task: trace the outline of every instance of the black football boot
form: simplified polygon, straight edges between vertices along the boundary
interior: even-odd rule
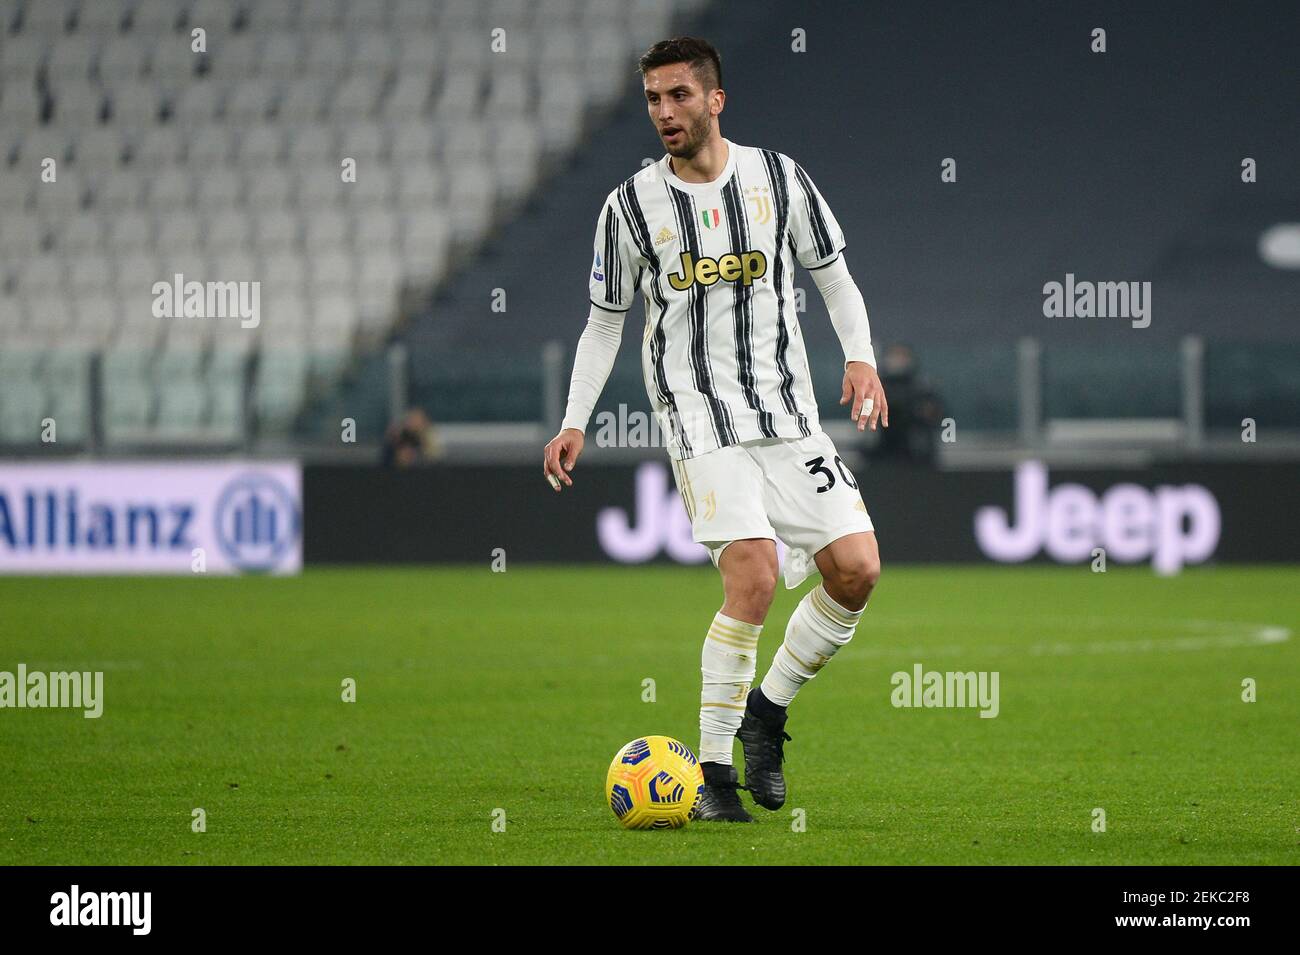
[[[787,715],[785,709],[773,703],[761,694],[760,688],[756,687],[749,692],[744,718],[736,734],[742,744],[745,763],[745,786],[757,804],[771,810],[779,809],[786,800],[786,786],[782,771],[784,757],[783,744],[792,738],[784,730]]]
[[[734,766],[711,762],[702,762],[705,785],[692,815],[692,820],[732,822],[752,822],[753,818],[742,805],[739,795],[738,773]]]

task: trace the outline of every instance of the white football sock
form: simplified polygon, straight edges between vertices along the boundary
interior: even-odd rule
[[[783,642],[761,684],[761,692],[770,701],[780,706],[788,706],[802,685],[812,679],[837,650],[851,640],[863,610],[849,611],[830,598],[820,582],[817,587],[807,593],[796,608],[789,621]]]
[[[701,762],[732,763],[733,743],[744,714],[746,698],[756,674],[756,650],[762,626],[735,619],[720,612],[715,615],[704,644],[701,661],[702,681],[700,720],[701,739],[699,758]]]

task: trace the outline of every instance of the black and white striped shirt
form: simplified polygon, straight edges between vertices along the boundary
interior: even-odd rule
[[[598,218],[589,286],[592,304],[615,313],[630,310],[638,293],[646,305],[641,363],[647,391],[675,460],[757,438],[809,436],[821,430],[803,340],[800,333],[793,282],[794,261],[812,270],[834,262],[846,243],[838,223],[806,172],[785,154],[726,141],[729,159],[721,175],[711,183],[686,183],[671,172],[668,155],[641,170],[610,193]]]

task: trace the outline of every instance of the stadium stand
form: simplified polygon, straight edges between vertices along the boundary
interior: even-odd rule
[[[56,413],[62,444],[84,441],[97,431],[110,447],[239,443],[253,431],[263,436],[290,432],[310,399],[334,388],[357,355],[382,343],[402,317],[404,297],[434,291],[577,145],[587,126],[616,103],[632,55],[667,27],[676,10],[696,5],[668,0],[495,0],[17,0],[5,0],[0,12],[0,444],[35,443],[40,417]],[[259,320],[155,317],[155,282],[259,282]],[[491,59],[494,28],[513,55],[505,71]],[[355,161],[355,181],[345,181],[345,160]]]

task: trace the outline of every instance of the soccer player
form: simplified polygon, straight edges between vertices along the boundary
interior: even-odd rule
[[[730,142],[720,134],[719,119],[725,103],[719,54],[705,39],[680,37],[655,43],[639,60],[648,114],[667,152],[609,193],[598,217],[589,286],[591,310],[578,344],[563,428],[544,448],[544,473],[555,489],[574,485],[571,473],[583,449],[585,427],[615,360],[625,317],[639,294],[646,306],[640,355],[648,396],[664,433],[679,493],[691,518],[693,538],[707,548],[722,577],[725,602],[710,624],[703,648],[699,754],[706,783],[696,819],[750,822],[737,790],[747,789],[757,804],[774,811],[785,803],[784,750],[787,708],[799,690],[851,639],[881,569],[874,529],[854,478],[821,428],[794,299],[794,261],[812,273],[845,353],[842,398],[858,428],[888,426],[888,406],[875,365],[865,304],[844,262],[844,233],[804,168],[782,153]],[[757,644],[778,583],[777,537],[786,542],[785,586],[798,587],[814,563],[822,581],[797,604],[771,668],[755,688]],[[732,763],[734,737],[741,741],[745,765],[744,787]]]

